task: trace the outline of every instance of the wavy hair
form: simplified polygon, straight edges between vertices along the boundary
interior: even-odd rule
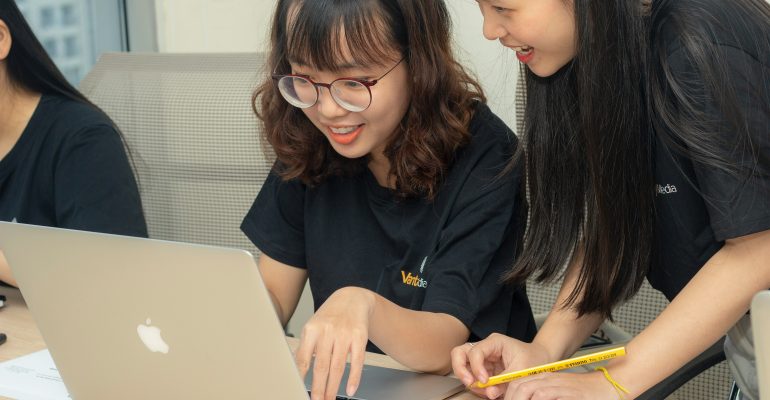
[[[390,162],[390,175],[395,178],[395,191],[398,196],[434,198],[445,173],[458,149],[466,145],[470,139],[468,128],[476,103],[487,101],[480,86],[454,58],[450,40],[451,25],[450,16],[443,0],[279,0],[272,23],[271,48],[268,59],[268,74],[290,72],[289,59],[299,60],[318,69],[337,72],[339,60],[350,57],[359,65],[384,65],[392,60],[394,52],[403,56],[411,81],[407,88],[411,93],[411,104],[395,132],[383,152]],[[330,176],[356,174],[366,167],[366,158],[348,159],[336,153],[323,135],[315,134],[317,129],[300,110],[288,104],[281,96],[270,76],[266,76],[264,83],[253,93],[252,107],[264,125],[264,139],[275,151],[283,180],[297,178],[309,186],[317,186]]]
[[[580,315],[597,312],[609,317],[614,307],[633,296],[644,282],[655,248],[654,140],[657,134],[669,148],[695,163],[713,166],[746,181],[752,176],[767,176],[768,157],[759,155],[751,138],[727,69],[727,58],[718,56],[715,31],[734,33],[739,27],[723,26],[724,15],[714,15],[704,3],[711,0],[656,0],[646,6],[639,0],[573,0],[576,23],[577,56],[571,62],[551,77],[541,78],[527,71],[526,132],[514,160],[526,163],[529,182],[531,214],[523,250],[506,279],[511,282],[521,282],[533,275],[540,282],[556,279],[564,265],[583,259],[576,285],[563,307],[574,307]],[[730,19],[758,27],[750,53],[758,57],[770,55],[770,6],[762,0],[733,0],[718,13],[731,13]],[[685,58],[694,64],[692,73],[673,74],[660,33],[664,25],[672,26],[681,43]],[[702,112],[706,94],[691,90],[695,87],[705,87],[729,126],[737,133],[735,142],[730,144],[716,136],[718,121]],[[754,157],[750,166],[734,166],[725,157],[725,148]],[[769,101],[752,107],[762,107],[765,115],[770,115]],[[767,83],[767,69],[756,81]],[[678,21],[663,20],[673,15]]]

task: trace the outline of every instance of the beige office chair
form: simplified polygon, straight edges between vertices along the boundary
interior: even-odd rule
[[[257,250],[239,229],[241,221],[252,203],[273,162],[274,156],[264,153],[259,143],[257,119],[251,109],[251,95],[262,76],[264,56],[259,54],[157,54],[114,53],[103,55],[81,84],[82,92],[108,114],[121,130],[133,160],[151,238],[248,249],[256,254]]]
[[[240,225],[273,164],[274,156],[259,144],[259,125],[250,103],[253,90],[265,76],[265,54],[170,54],[112,53],[103,55],[93,69],[81,83],[82,92],[112,117],[122,132],[133,159],[149,231],[150,238],[247,249],[257,256],[259,251],[240,230]],[[289,325],[286,332],[296,334],[313,312],[312,298],[307,287]],[[217,282],[212,274],[212,285]]]
[[[720,400],[728,398],[732,382],[722,348],[722,340],[666,380],[660,383],[638,398],[650,400],[672,399],[687,400]],[[614,323],[606,321],[595,335],[616,343],[626,342],[645,328],[669,303],[664,296],[645,282],[637,295],[631,300],[613,311]],[[558,283],[551,285],[542,285],[530,280],[527,287],[529,298],[538,323],[542,323],[553,305],[559,288]],[[520,68],[516,90],[516,133],[524,132],[526,98],[526,83],[525,70]]]

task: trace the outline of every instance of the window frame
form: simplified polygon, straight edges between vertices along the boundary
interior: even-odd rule
[[[123,51],[127,51],[127,45],[125,9],[126,0],[115,0],[111,1],[96,1],[90,2],[90,8],[93,33],[92,49],[97,61],[100,54],[106,52]],[[117,23],[117,29],[115,29]]]
[[[124,26],[123,31],[126,35],[126,44],[123,48],[127,51],[136,52],[158,52],[156,7],[155,0],[118,0],[123,5],[123,22]]]

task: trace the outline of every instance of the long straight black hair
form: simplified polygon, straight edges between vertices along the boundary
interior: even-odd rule
[[[526,131],[515,162],[526,162],[529,179],[531,218],[523,251],[506,279],[518,283],[533,275],[540,282],[556,279],[565,264],[583,260],[576,287],[562,306],[573,307],[580,315],[597,312],[610,317],[613,307],[633,296],[644,280],[654,253],[655,207],[653,147],[656,134],[675,151],[684,154],[694,163],[704,163],[734,174],[741,173],[746,177],[766,173],[755,167],[768,161],[755,159],[753,167],[741,170],[722,157],[724,146],[711,132],[713,118],[702,118],[703,98],[685,89],[694,81],[710,90],[727,121],[736,128],[738,150],[756,155],[728,75],[725,58],[717,56],[714,32],[735,29],[721,24],[725,17],[711,14],[715,7],[702,4],[713,0],[654,0],[651,5],[638,0],[573,0],[576,21],[577,54],[573,61],[551,77],[541,78],[527,70]],[[661,15],[681,15],[683,20],[673,24],[688,60],[692,60],[696,73],[690,82],[671,73],[659,32],[664,22]],[[730,10],[748,24],[757,27],[765,35],[756,39],[756,54],[770,54],[767,41],[770,7],[764,0],[731,0]]]
[[[97,107],[68,82],[49,56],[35,35],[16,4],[14,0],[0,0],[0,19],[8,26],[13,42],[6,61],[7,71],[10,82],[23,88],[37,93],[60,96]]]

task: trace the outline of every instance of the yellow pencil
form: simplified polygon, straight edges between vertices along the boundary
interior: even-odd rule
[[[486,383],[482,383],[478,381],[468,386],[474,388],[484,388],[509,382],[519,378],[546,372],[552,372],[606,360],[619,356],[626,355],[625,347],[618,347],[585,355],[559,361],[517,371],[502,374],[490,377]]]

